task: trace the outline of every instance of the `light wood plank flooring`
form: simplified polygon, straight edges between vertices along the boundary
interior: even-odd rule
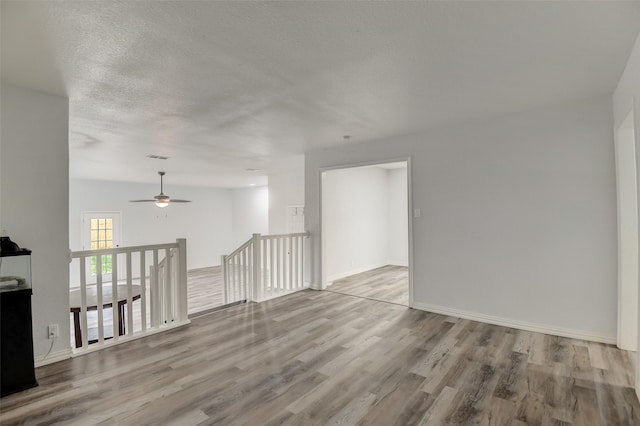
[[[220,265],[215,267],[211,267],[189,270],[187,279],[188,285],[188,313],[191,314],[208,310],[223,305],[223,285]]]
[[[628,354],[612,346],[527,332],[408,309],[402,306],[329,292],[307,290],[260,304],[243,304],[194,319],[188,326],[36,369],[39,387],[0,399],[0,423],[7,426],[53,424],[88,425],[300,425],[312,424],[415,425],[475,424],[494,425],[638,425],[640,406],[632,388],[633,367]]]
[[[408,267],[388,265],[379,268],[346,277],[335,281],[328,288],[328,290],[344,294],[358,296],[408,306]]]

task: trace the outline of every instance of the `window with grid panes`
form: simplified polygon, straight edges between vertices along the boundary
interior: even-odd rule
[[[90,250],[110,249],[113,248],[113,218],[90,218]],[[103,255],[101,258],[102,274],[110,274],[112,271],[112,255]],[[97,275],[97,257],[91,257],[91,271],[92,275]]]

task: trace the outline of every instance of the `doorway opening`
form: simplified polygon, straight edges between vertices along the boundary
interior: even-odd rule
[[[411,306],[410,217],[410,176],[409,159],[372,164],[347,166],[321,171],[321,206],[322,288],[339,293],[408,306]]]
[[[638,212],[638,195],[633,108],[617,129],[615,135],[615,147],[618,213],[618,318],[618,346],[622,349],[636,351],[638,343],[638,287],[639,283]]]

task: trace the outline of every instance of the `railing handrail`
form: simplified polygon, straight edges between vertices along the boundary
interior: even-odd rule
[[[278,234],[260,235],[260,239],[263,240],[278,238],[287,237],[297,237],[301,236],[308,237],[309,235],[309,231],[305,231],[307,232],[284,234]],[[250,246],[253,241],[253,237],[252,237],[235,250],[229,254],[223,255],[229,258],[239,253],[243,250]]]
[[[244,243],[238,248],[231,253],[225,256],[230,257],[231,257],[235,255],[245,249],[253,242],[253,238],[250,239]]]
[[[305,231],[307,232],[296,233],[282,234],[277,234],[261,235],[261,239],[277,238],[286,237],[294,237],[303,236],[308,237],[309,235],[309,231]]]
[[[178,243],[162,243],[164,244],[146,245],[137,246],[119,247],[108,249],[87,250],[77,251],[71,251],[71,258],[77,258],[89,256],[117,254],[131,252],[144,251],[148,251],[157,249],[178,248]]]

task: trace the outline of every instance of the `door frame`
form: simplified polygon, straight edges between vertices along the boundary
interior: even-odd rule
[[[638,192],[638,180],[636,160],[636,150],[634,132],[634,110],[632,106],[615,128],[614,135],[614,148],[616,172],[617,217],[618,279],[618,301],[617,346],[626,350],[636,350],[638,343],[638,302],[639,266]],[[632,240],[624,237],[633,232]]]
[[[413,217],[412,178],[412,171],[411,156],[400,157],[362,162],[341,164],[337,165],[321,167],[318,170],[319,194],[319,212],[320,218],[319,222],[320,232],[320,269],[321,277],[320,290],[327,289],[326,256],[325,230],[323,208],[323,177],[326,172],[336,170],[378,165],[397,162],[407,162],[407,208],[408,224],[407,228],[408,236],[408,298],[409,300],[408,307],[413,308],[414,301],[413,292],[414,287],[413,282]]]

